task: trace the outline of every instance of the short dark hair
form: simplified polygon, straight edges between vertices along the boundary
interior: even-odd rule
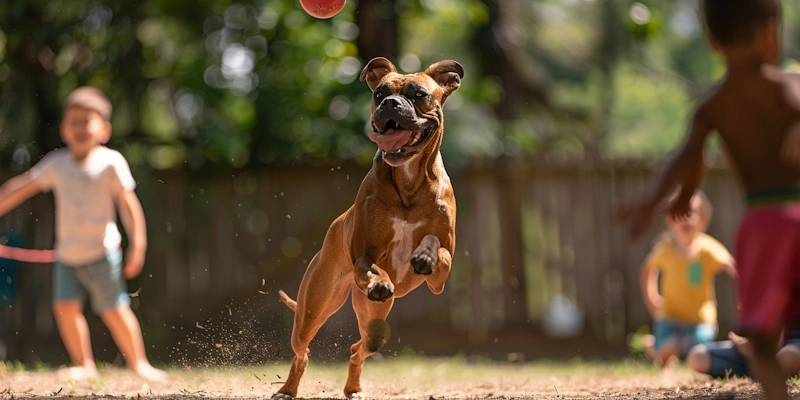
[[[706,26],[711,37],[721,45],[729,45],[746,43],[754,39],[759,29],[771,19],[778,19],[781,15],[781,9],[780,0],[702,0],[702,6]]]
[[[72,106],[86,108],[98,112],[104,120],[109,121],[111,117],[112,109],[111,103],[104,93],[100,90],[94,87],[84,86],[74,90],[69,94],[64,102],[63,107],[64,112],[65,111]]]

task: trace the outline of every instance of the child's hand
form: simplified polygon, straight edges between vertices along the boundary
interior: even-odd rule
[[[746,338],[740,336],[733,332],[729,332],[728,339],[732,341],[735,347],[739,352],[741,354],[747,358],[750,358],[752,355],[752,346]]]
[[[672,219],[676,221],[684,221],[691,217],[693,211],[691,205],[691,201],[695,193],[689,193],[683,190],[680,190],[677,195],[671,197],[664,206],[660,207],[657,212],[660,214],[667,214]]]
[[[678,221],[685,221],[691,216],[692,212],[691,205],[690,201],[683,201],[678,198],[673,201],[667,204],[664,208],[664,212],[668,214],[671,219]]]
[[[143,267],[144,259],[144,252],[132,249],[127,252],[125,257],[123,269],[123,273],[126,279],[132,279],[138,276],[141,272]]]

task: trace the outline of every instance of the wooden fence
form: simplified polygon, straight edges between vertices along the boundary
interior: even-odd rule
[[[553,295],[563,294],[577,303],[584,314],[584,337],[592,338],[599,344],[623,345],[627,334],[650,322],[639,292],[638,270],[658,231],[632,243],[611,217],[616,204],[641,195],[653,171],[643,164],[546,165],[499,163],[451,171],[458,204],[457,245],[451,277],[442,296],[434,296],[424,286],[397,302],[389,319],[398,342],[394,348],[409,344],[430,352],[445,349],[489,348],[502,337],[508,349],[525,348],[524,342],[539,335],[543,310]],[[140,173],[139,192],[148,221],[149,249],[144,274],[129,283],[129,292],[138,292],[132,303],[144,329],[149,352],[162,361],[180,361],[217,348],[226,340],[237,344],[224,361],[261,361],[287,354],[292,315],[278,300],[277,289],[295,294],[307,263],[319,247],[329,223],[350,205],[367,169],[347,164],[328,166],[298,166],[239,172],[203,178],[180,172]],[[30,352],[46,360],[55,352],[64,356],[50,311],[50,267],[22,264],[14,277],[18,296],[6,312],[6,335],[15,358],[30,359]],[[743,209],[742,197],[729,171],[714,168],[706,174],[705,188],[716,210],[708,232],[730,248],[736,224]],[[27,247],[46,248],[52,245],[52,198],[43,194],[0,220],[0,237],[13,230]],[[320,346],[342,354],[352,339],[338,343],[334,338],[357,335],[352,310],[339,312],[320,334]],[[723,334],[733,324],[735,299],[732,280],[721,276],[717,281],[720,327]],[[109,352],[110,340],[97,319],[90,316],[98,353]],[[419,337],[439,336],[439,342]],[[255,347],[249,354],[240,349]]]

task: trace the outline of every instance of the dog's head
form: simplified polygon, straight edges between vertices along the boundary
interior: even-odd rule
[[[423,72],[405,75],[397,73],[395,66],[387,59],[380,57],[371,60],[361,72],[360,80],[365,81],[373,92],[372,113],[370,139],[377,143],[384,161],[394,167],[399,166],[414,157],[417,153],[437,150],[441,143],[443,128],[443,117],[442,108],[448,96],[458,88],[464,75],[463,67],[457,61],[447,60],[433,64]]]

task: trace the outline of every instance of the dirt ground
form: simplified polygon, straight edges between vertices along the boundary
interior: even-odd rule
[[[365,366],[361,384],[367,398],[388,399],[451,399],[458,398],[481,399],[497,398],[588,399],[606,398],[621,399],[685,399],[696,398],[729,399],[757,399],[762,398],[757,384],[745,379],[712,380],[679,366],[669,373],[662,373],[648,364],[640,361],[624,361],[613,363],[577,361],[563,362],[501,363],[461,358],[414,358],[371,359]],[[269,398],[280,386],[288,370],[287,362],[254,367],[199,367],[169,368],[170,381],[166,383],[147,383],[122,368],[108,366],[102,369],[98,382],[73,382],[62,378],[58,369],[28,371],[6,365],[0,372],[0,399],[69,397],[74,398],[126,398],[179,399],[217,398],[228,399],[251,398]],[[347,372],[345,363],[321,364],[312,360],[303,378],[298,395],[303,398],[343,398],[342,390]],[[800,382],[790,381],[791,398],[800,399]]]

